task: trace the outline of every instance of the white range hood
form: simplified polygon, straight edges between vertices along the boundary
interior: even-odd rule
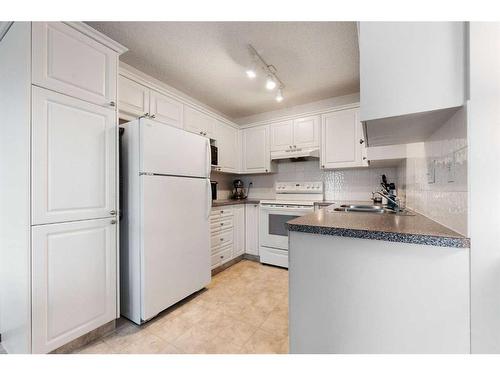
[[[296,158],[310,159],[319,158],[319,150],[318,146],[313,148],[300,148],[288,150],[278,151],[271,151],[271,160],[290,159],[298,159]]]

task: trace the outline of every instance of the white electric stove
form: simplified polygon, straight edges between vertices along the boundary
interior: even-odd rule
[[[288,268],[288,231],[285,224],[292,219],[314,212],[314,202],[323,201],[324,197],[323,182],[277,182],[275,186],[276,200],[263,200],[260,204],[260,218],[259,253],[261,262]]]

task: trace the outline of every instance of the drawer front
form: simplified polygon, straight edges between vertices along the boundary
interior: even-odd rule
[[[210,227],[211,229],[211,233],[214,234],[219,231],[234,227],[233,226],[233,220],[232,216],[227,218],[222,218],[218,220],[211,221]]]
[[[117,71],[118,58],[117,53],[69,26],[59,22],[33,22],[32,27],[32,57],[33,65],[32,72],[34,84],[74,97],[100,105],[109,106],[114,106],[116,101]]]
[[[223,245],[226,244],[232,243],[233,239],[233,232],[230,228],[230,230],[225,230],[215,234],[211,236],[211,247],[212,249]]]
[[[233,208],[229,206],[224,206],[220,207],[212,208],[210,219],[212,221],[220,220],[228,217],[232,217],[233,213]]]
[[[212,255],[211,260],[212,268],[214,268],[225,263],[231,259],[231,246],[226,246],[219,251],[215,254]]]

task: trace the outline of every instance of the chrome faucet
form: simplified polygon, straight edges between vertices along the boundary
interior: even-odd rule
[[[382,179],[381,184],[382,189],[380,191],[372,192],[372,198],[375,202],[375,193],[382,197],[387,199],[387,207],[397,212],[401,211],[401,206],[399,200],[396,195],[396,188],[394,183],[388,183],[385,175],[382,175]]]

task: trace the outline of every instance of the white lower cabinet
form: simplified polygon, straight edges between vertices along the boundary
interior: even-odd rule
[[[242,205],[235,205],[233,209],[233,226],[234,230],[233,241],[233,251],[232,258],[242,255],[245,251],[245,205],[241,204]]]
[[[245,252],[248,254],[258,256],[259,254],[259,204],[246,204],[245,211]]]
[[[113,218],[35,226],[32,228],[32,353],[47,353],[117,318],[116,294],[117,292],[116,255],[116,222]]]

